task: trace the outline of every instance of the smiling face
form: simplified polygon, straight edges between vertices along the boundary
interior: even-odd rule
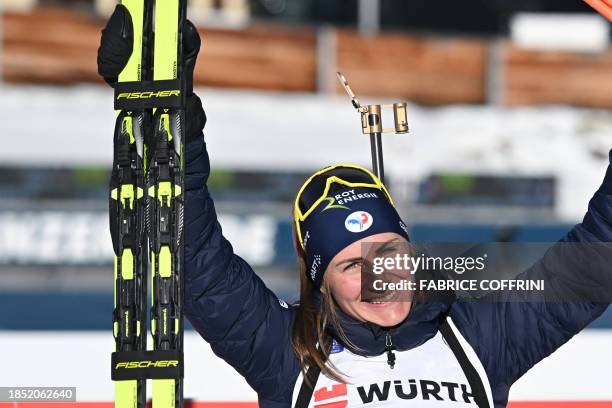
[[[395,233],[381,233],[364,238],[351,244],[338,253],[332,260],[326,270],[324,277],[325,281],[324,290],[329,290],[339,306],[344,312],[357,320],[371,322],[383,327],[389,327],[399,324],[407,317],[411,307],[411,302],[404,296],[401,301],[397,300],[398,292],[375,292],[376,297],[380,301],[362,301],[362,285],[362,272],[364,272],[364,279],[369,279],[373,274],[365,273],[372,260],[370,254],[375,256],[392,257],[396,254],[404,252],[407,245],[406,239]],[[399,275],[391,272],[392,278],[382,278],[386,281],[397,280]],[[369,247],[368,254],[364,255],[363,249]],[[374,275],[374,279],[380,278]],[[370,295],[366,297],[371,300]]]

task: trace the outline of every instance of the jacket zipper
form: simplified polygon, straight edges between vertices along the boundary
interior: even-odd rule
[[[387,362],[391,369],[393,369],[395,364],[396,357],[393,351],[395,348],[393,345],[391,335],[389,331],[387,331],[385,337],[385,350],[387,354]]]

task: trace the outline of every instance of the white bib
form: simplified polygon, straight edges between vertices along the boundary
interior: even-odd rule
[[[308,407],[313,408],[376,407],[433,407],[440,408],[477,407],[471,392],[471,388],[462,368],[453,352],[444,339],[439,331],[435,336],[420,346],[407,351],[394,351],[396,358],[394,369],[388,365],[386,353],[373,357],[363,357],[355,354],[335,343],[329,358],[345,379],[347,383],[339,383],[321,373],[314,388],[314,392]],[[475,353],[451,322],[451,326],[461,345],[475,367],[484,383],[490,405],[492,407],[490,387],[479,360],[474,362]],[[292,407],[294,407],[303,379],[301,373],[293,392]]]

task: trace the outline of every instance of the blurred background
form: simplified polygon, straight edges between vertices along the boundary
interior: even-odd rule
[[[205,134],[213,168],[210,184],[226,237],[280,298],[292,301],[297,297],[297,271],[292,247],[290,215],[292,199],[306,176],[329,163],[346,162],[370,166],[369,138],[360,133],[360,119],[336,79],[336,70],[344,73],[362,103],[408,102],[410,134],[383,136],[387,182],[414,241],[467,242],[555,242],[582,218],[589,200],[603,179],[612,145],[612,58],[610,23],[580,0],[440,0],[189,0],[188,17],[200,28],[203,43],[195,74],[196,92],[202,97],[208,118]],[[97,374],[103,385],[74,378],[74,372],[29,371],[27,364],[15,372],[0,374],[0,385],[28,385],[32,383],[77,382],[87,400],[111,400],[113,391],[106,371],[108,356],[98,348],[112,346],[112,250],[108,228],[107,195],[114,121],[112,90],[97,76],[96,57],[100,31],[117,2],[110,0],[2,0],[0,7],[0,272],[0,342],[20,347],[29,341],[34,349],[71,353],[86,341],[104,370]],[[598,375],[601,366],[611,365],[612,313],[607,313],[578,337],[574,352],[567,352],[515,388],[513,400],[612,400],[609,375]],[[219,400],[253,400],[253,395],[244,384],[229,395],[222,386],[209,393],[193,380],[193,398]],[[207,363],[230,376],[231,371],[202,348]],[[575,377],[564,375],[568,365],[582,364],[586,371]],[[19,359],[3,345],[3,357]],[[186,377],[202,380],[202,371]],[[194,337],[192,350],[203,346]]]

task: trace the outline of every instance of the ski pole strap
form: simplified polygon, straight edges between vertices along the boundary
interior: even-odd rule
[[[488,399],[482,379],[469,359],[447,320],[448,316],[440,326],[439,329],[444,339],[451,349],[458,361],[463,371],[467,378],[476,405],[480,408],[491,408]]]
[[[141,81],[127,82],[118,82],[115,86],[114,108],[117,110],[141,110],[155,108],[185,108],[185,80],[172,79],[170,80]]]
[[[112,358],[111,377],[113,381],[122,380],[147,379],[182,379],[184,375],[183,356],[182,351],[174,350],[153,350],[143,351],[121,351],[112,353]]]
[[[294,408],[307,408],[313,395],[314,389],[321,371],[320,367],[316,364],[309,367],[306,373],[304,381],[303,381],[297,398],[296,403]]]

